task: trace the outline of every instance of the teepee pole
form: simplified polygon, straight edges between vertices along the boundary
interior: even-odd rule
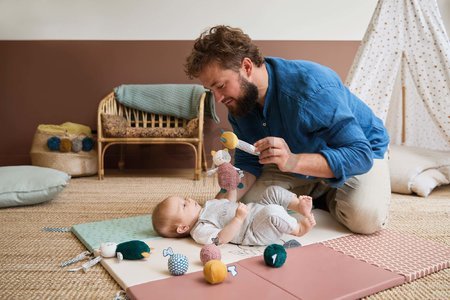
[[[403,82],[402,83],[402,130],[401,143],[404,144],[405,144],[406,140],[406,95],[406,88]]]
[[[401,71],[401,82],[402,88],[401,86],[402,98],[402,121],[401,140],[401,144],[404,145],[406,141],[406,97],[405,76],[405,65],[404,65],[406,62],[405,53],[406,52],[402,51],[401,68],[400,73]]]

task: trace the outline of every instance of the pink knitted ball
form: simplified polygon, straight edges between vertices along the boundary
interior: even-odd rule
[[[200,252],[200,259],[203,265],[205,265],[208,261],[213,260],[221,260],[221,254],[220,250],[216,245],[212,244],[208,244],[208,245],[203,246]]]

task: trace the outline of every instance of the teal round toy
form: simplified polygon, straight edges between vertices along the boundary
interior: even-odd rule
[[[52,151],[59,151],[61,141],[59,137],[53,136],[47,140],[47,147]]]
[[[267,246],[264,251],[264,258],[265,264],[271,267],[278,268],[282,266],[285,262],[287,257],[286,249],[282,246],[277,244],[272,244],[268,246]]]
[[[82,141],[82,150],[86,152],[88,152],[92,150],[94,145],[94,143],[93,139],[89,137],[85,137]]]

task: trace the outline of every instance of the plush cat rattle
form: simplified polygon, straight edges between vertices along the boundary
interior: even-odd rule
[[[238,138],[233,132],[229,131],[223,131],[220,137],[220,140],[224,146],[225,147],[229,149],[233,149],[237,148],[250,154],[255,155],[259,155],[260,153],[256,151],[255,147],[252,145],[244,141],[238,139]]]
[[[213,156],[213,166],[218,166],[215,168],[207,171],[207,175],[210,176],[216,173],[218,174],[218,181],[221,193],[225,193],[228,191],[234,190],[238,188],[243,188],[243,184],[241,183],[241,179],[243,176],[243,172],[238,168],[234,167],[231,163],[231,156],[228,151],[228,148],[223,150],[215,151],[211,151],[211,155]]]

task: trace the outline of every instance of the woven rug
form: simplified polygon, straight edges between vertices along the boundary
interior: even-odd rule
[[[2,250],[0,257],[0,299],[112,299],[120,287],[102,267],[93,267],[87,272],[70,273],[60,267],[60,263],[82,252],[86,249],[71,232],[52,232],[42,231],[43,227],[60,228],[77,224],[124,217],[136,216],[151,212],[156,204],[166,196],[174,193],[192,197],[203,201],[214,196],[219,187],[209,178],[195,182],[191,180],[190,170],[183,177],[163,175],[156,177],[150,175],[110,174],[103,181],[99,181],[94,177],[72,179],[67,188],[52,201],[34,206],[0,209],[0,246]],[[393,194],[391,209],[391,220],[388,228],[407,233],[450,246],[450,185],[436,190],[427,198]],[[367,299],[450,299],[450,270],[446,269],[404,285],[371,296]]]

